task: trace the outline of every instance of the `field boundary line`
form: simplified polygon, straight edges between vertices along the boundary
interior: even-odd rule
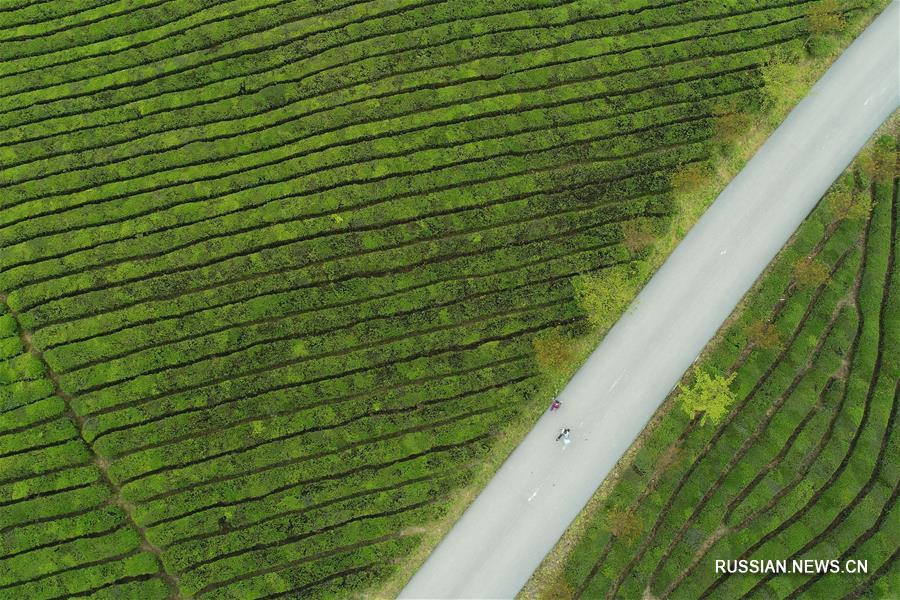
[[[98,455],[84,439],[81,434],[84,429],[84,418],[78,415],[71,407],[72,396],[61,388],[58,376],[44,358],[40,350],[33,344],[30,332],[20,327],[19,313],[8,306],[6,293],[0,292],[0,301],[15,320],[18,327],[19,336],[26,352],[38,359],[44,367],[46,377],[52,382],[55,394],[65,402],[66,409],[64,413],[71,421],[78,431],[78,438],[90,454],[101,476],[100,480],[111,492],[111,503],[121,509],[125,517],[125,523],[131,526],[141,539],[140,546],[128,554],[143,550],[155,555],[159,564],[159,575],[171,590],[174,599],[181,598],[177,580],[174,576],[166,571],[161,550],[148,540],[145,528],[138,524],[133,515],[134,507],[123,499],[120,488],[108,475],[108,461]],[[88,564],[81,564],[74,568],[83,568]],[[15,585],[26,583],[28,581],[19,581]],[[57,515],[48,520],[54,520],[60,517]],[[41,577],[56,575],[55,572]],[[0,586],[1,589],[11,586]],[[72,464],[65,467],[70,469]]]

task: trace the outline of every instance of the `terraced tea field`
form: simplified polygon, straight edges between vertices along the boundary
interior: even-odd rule
[[[643,260],[650,248],[625,240],[628,230],[650,237],[663,233],[675,210],[670,191],[671,176],[711,158],[723,117],[761,102],[761,67],[777,57],[802,55],[810,45],[811,11],[833,8],[847,21],[864,22],[885,2],[810,0],[623,0],[616,2],[411,0],[347,1],[76,0],[60,2],[10,0],[0,10],[0,594],[20,598],[133,597],[275,598],[345,596],[380,585],[419,549],[428,526],[446,513],[448,497],[468,482],[508,422],[543,410],[546,392],[533,355],[533,341],[549,332],[574,337],[589,330],[572,288],[573,277]],[[887,234],[873,224],[871,240]]]
[[[896,595],[900,540],[897,412],[900,370],[896,348],[900,347],[900,281],[897,265],[898,182],[894,160],[873,180],[864,168],[853,169],[807,220],[746,301],[746,306],[723,332],[700,366],[709,373],[734,374],[735,401],[721,421],[703,424],[672,404],[648,433],[634,460],[595,510],[553,590],[563,598],[888,598]],[[827,559],[868,561],[865,574],[716,574],[715,559]],[[878,140],[883,156],[895,156],[896,140],[886,135]]]

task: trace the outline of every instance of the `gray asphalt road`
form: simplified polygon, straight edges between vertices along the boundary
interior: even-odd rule
[[[896,1],[845,52],[711,206],[560,395],[563,409],[543,416],[400,594],[402,598],[512,598],[533,572],[751,285],[874,131],[900,105],[900,69],[899,62],[900,2]],[[562,425],[572,428],[572,443],[566,446],[553,441]]]

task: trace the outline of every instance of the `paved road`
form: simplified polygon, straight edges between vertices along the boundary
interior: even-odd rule
[[[402,598],[511,598],[518,592],[681,377],[752,284],[868,138],[900,103],[900,67],[898,61],[900,2],[896,1],[851,45],[706,212],[561,394],[562,410],[543,416],[400,594]],[[571,427],[573,442],[566,447],[553,441],[562,425]]]

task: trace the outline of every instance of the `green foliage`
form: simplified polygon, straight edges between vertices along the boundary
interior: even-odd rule
[[[812,5],[809,11],[810,30],[813,35],[819,35],[836,32],[843,28],[846,24],[841,8],[837,0],[823,0]]]
[[[712,374],[698,367],[694,371],[693,382],[688,386],[679,383],[680,393],[677,400],[683,411],[692,418],[700,416],[700,426],[706,424],[707,420],[714,424],[721,420],[735,400],[735,393],[730,387],[737,374],[733,374],[726,378],[719,374]]]
[[[799,51],[808,35],[807,3],[760,2],[574,3],[551,0],[350,3],[338,1],[120,2],[111,9],[94,0],[12,3],[0,10],[3,55],[0,59],[0,291],[8,295],[0,319],[0,568],[7,596],[157,598],[171,593],[160,569],[177,578],[180,594],[207,597],[350,597],[379,586],[419,547],[422,529],[446,515],[447,502],[486,460],[497,431],[544,405],[540,369],[566,369],[570,340],[586,333],[585,302],[595,326],[611,324],[649,274],[646,256],[671,219],[673,173],[696,168],[700,186],[725,113],[759,103],[759,66],[781,51]],[[149,552],[131,518],[162,556]],[[30,340],[44,357],[23,353]]]
[[[878,182],[887,183],[898,174],[897,162],[898,158],[897,143],[894,137],[889,135],[882,135],[871,146],[864,150],[859,160],[860,168]]]
[[[777,328],[772,323],[762,320],[758,320],[751,323],[747,328],[747,337],[754,347],[770,350],[779,350],[784,346]]]
[[[851,184],[841,182],[830,192],[826,200],[827,209],[833,220],[838,221],[846,219],[867,219],[871,210],[871,199],[865,191],[857,189]]]
[[[674,408],[660,412],[656,424],[645,432],[631,464],[605,494],[575,548],[565,572],[565,584],[589,597],[741,598],[761,594],[776,597],[842,598],[887,589],[885,576],[898,549],[895,494],[900,477],[890,453],[896,444],[896,383],[900,375],[900,361],[892,349],[899,343],[900,287],[896,266],[896,188],[856,178],[862,158],[809,216],[708,350],[692,375],[680,385]],[[757,574],[719,575],[708,565],[718,557],[813,558],[827,555],[868,559],[870,572],[856,575],[771,577]],[[871,210],[860,216],[835,219],[836,210],[846,207],[848,192],[867,195]],[[632,513],[643,529],[631,537],[613,532],[612,523]]]
[[[773,110],[782,111],[794,106],[802,97],[803,93],[809,86],[809,72],[789,57],[778,55],[761,68],[761,76],[764,86],[764,91],[769,105]]]
[[[610,532],[617,538],[634,539],[642,532],[643,526],[641,520],[633,511],[614,508],[608,512],[607,518]]]
[[[829,272],[828,267],[818,260],[806,258],[797,262],[794,268],[794,275],[798,284],[807,288],[814,288],[819,286],[826,282],[829,276]]]
[[[585,313],[589,321],[595,328],[602,329],[608,328],[615,322],[631,301],[642,280],[646,267],[642,265],[636,266],[627,265],[606,269],[595,274],[583,274],[572,280],[578,304]]]

